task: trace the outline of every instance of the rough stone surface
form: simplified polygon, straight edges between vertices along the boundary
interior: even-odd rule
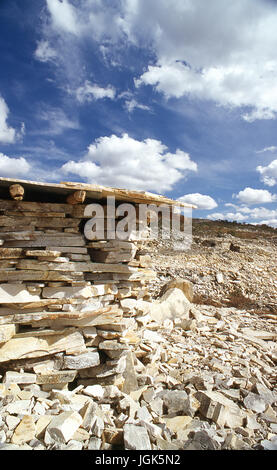
[[[144,427],[131,424],[125,424],[123,428],[124,434],[124,444],[126,450],[151,450],[151,445],[149,437],[147,431]]]
[[[13,444],[20,445],[28,442],[35,438],[36,432],[36,428],[33,416],[29,416],[25,415],[22,419],[19,424],[14,431],[11,441]]]
[[[60,444],[67,443],[71,439],[77,429],[78,429],[82,422],[82,418],[77,412],[73,411],[66,411],[53,418],[49,425],[47,427],[45,434],[45,441],[47,444],[54,443],[62,443]]]

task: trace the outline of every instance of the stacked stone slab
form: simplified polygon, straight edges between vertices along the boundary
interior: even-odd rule
[[[150,256],[143,251],[144,242],[136,240],[87,240],[83,234],[85,204],[56,203],[1,199],[0,204],[0,371],[27,371],[34,374],[35,382],[45,389],[67,388],[69,382],[91,384],[115,384],[123,386],[126,367],[132,365],[132,348],[139,340],[133,331],[137,324],[133,321],[131,307],[126,304],[127,299],[135,301],[148,299],[147,283],[154,275],[150,268]]]

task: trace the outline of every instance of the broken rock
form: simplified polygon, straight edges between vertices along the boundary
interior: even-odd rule
[[[20,445],[28,442],[35,438],[36,432],[36,428],[34,420],[35,419],[31,416],[24,415],[22,419],[19,424],[16,428],[14,432],[13,436],[11,440],[12,444]]]
[[[75,432],[79,427],[82,423],[82,418],[78,412],[74,411],[67,411],[55,416],[47,427],[45,434],[45,443],[48,444],[58,443],[63,444],[67,443],[73,436]]]
[[[244,416],[238,405],[237,405],[232,401],[227,398],[219,392],[208,392],[198,391],[195,396],[198,401],[200,402],[200,406],[199,410],[201,415],[213,421],[219,425],[228,427],[232,428],[242,426],[244,418]]]
[[[123,428],[124,436],[124,445],[126,450],[152,450],[150,440],[147,431],[145,427],[139,426],[132,424],[125,424]]]

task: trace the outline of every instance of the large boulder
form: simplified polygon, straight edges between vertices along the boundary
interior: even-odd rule
[[[185,279],[179,278],[175,279],[173,279],[163,286],[162,290],[161,291],[161,295],[165,294],[169,289],[177,288],[181,290],[185,295],[190,302],[193,302],[193,284],[189,281]]]
[[[188,319],[191,306],[190,302],[182,290],[174,287],[175,288],[169,288],[162,297],[151,305],[150,314],[151,318],[157,322],[162,322],[167,319],[169,319],[173,321],[177,318]]]

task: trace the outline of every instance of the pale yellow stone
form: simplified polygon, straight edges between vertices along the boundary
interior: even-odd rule
[[[78,331],[73,333],[49,336],[33,337],[13,338],[3,345],[0,349],[0,362],[23,358],[30,358],[44,356],[50,354],[54,354],[66,350],[71,347],[75,347],[81,350],[85,348],[83,337]]]
[[[12,437],[11,442],[14,444],[20,445],[26,443],[35,438],[36,432],[36,426],[33,418],[34,417],[25,415],[22,419],[19,424],[16,428]]]
[[[33,394],[32,392],[25,390],[21,390],[21,391],[17,393],[18,398],[20,398],[22,400],[30,400],[32,398]]]
[[[72,437],[72,440],[75,440],[80,442],[85,441],[89,439],[91,435],[85,429],[81,428],[80,428],[78,429],[77,429]]]
[[[8,341],[15,335],[16,331],[15,325],[13,324],[7,324],[5,325],[0,325],[0,343],[4,343]]]
[[[9,395],[10,394],[11,394],[15,396],[19,396],[19,395],[21,391],[20,387],[17,384],[13,383],[9,385],[7,389]]]
[[[47,427],[51,421],[53,417],[52,415],[44,415],[40,417],[36,423],[36,437],[39,438],[43,437],[44,434]]]
[[[175,416],[177,417],[169,418],[165,418],[165,422],[167,427],[173,432],[176,433],[181,430],[186,428],[190,423],[192,421],[192,417],[188,416]]]

